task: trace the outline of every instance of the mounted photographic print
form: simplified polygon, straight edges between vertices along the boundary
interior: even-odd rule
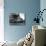
[[[24,13],[18,13],[20,14],[12,13],[9,17],[9,21],[10,25],[21,25],[25,24],[25,17]]]

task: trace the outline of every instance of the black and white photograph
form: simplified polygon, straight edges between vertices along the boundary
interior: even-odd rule
[[[9,17],[9,21],[10,25],[21,25],[25,24],[25,20],[26,22],[25,17],[24,13],[18,13],[20,14],[12,13]]]

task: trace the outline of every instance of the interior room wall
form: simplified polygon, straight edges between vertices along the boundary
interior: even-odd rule
[[[28,32],[32,30],[32,25],[36,23],[33,22],[33,19],[37,16],[36,13],[37,12],[40,10],[40,0],[4,0],[4,38],[6,42],[6,40],[9,41],[17,41],[21,38],[25,36]],[[12,13],[21,13],[21,12],[25,14],[26,18],[26,24],[24,25],[10,25],[9,22],[9,14]]]
[[[46,9],[46,0],[40,0],[40,10],[43,11],[41,10]],[[46,10],[44,11],[42,17],[43,15],[43,21],[44,22],[40,21],[40,25],[46,26]]]
[[[43,11],[41,10],[46,9],[46,0],[40,0],[40,10]],[[42,18],[43,16],[43,21],[44,22],[40,21],[40,25],[45,26],[46,28],[46,11],[44,12],[43,12]],[[46,42],[46,38],[45,39],[45,44]],[[46,37],[46,35],[44,36]]]

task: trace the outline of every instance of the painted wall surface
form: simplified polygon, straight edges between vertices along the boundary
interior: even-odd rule
[[[40,0],[4,0],[4,30],[5,40],[10,41],[17,41],[21,38],[25,36],[30,30],[31,32],[32,26],[32,24],[36,24],[33,22],[34,17],[38,16],[36,14],[36,12],[38,12],[40,8]],[[26,18],[26,24],[24,25],[13,25],[15,26],[9,25],[9,14],[12,13],[16,13],[18,12],[22,13],[21,12],[25,14]]]
[[[43,16],[43,23],[41,20],[40,25],[46,26],[46,10],[43,12],[42,18]],[[41,11],[44,9],[46,9],[46,4],[46,0],[41,0],[40,3],[40,7]]]
[[[43,21],[44,22],[40,21],[40,25],[45,26],[46,28],[46,11],[44,11],[42,17],[43,17]],[[40,3],[40,10],[46,9],[46,0],[41,0]],[[46,44],[46,39],[45,42]]]

